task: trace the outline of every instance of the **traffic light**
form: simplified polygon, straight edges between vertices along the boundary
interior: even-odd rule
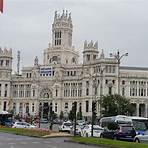
[[[96,101],[92,101],[92,110],[93,120],[97,119],[96,118],[96,116],[97,112],[96,114],[97,110],[97,102]]]

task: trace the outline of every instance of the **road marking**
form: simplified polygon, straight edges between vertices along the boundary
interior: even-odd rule
[[[48,144],[52,143],[49,141],[44,141],[44,143]]]
[[[31,143],[37,144],[41,142],[35,141]]]

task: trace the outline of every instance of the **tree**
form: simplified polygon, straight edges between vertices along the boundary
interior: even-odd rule
[[[73,111],[71,109],[68,115],[69,121],[70,119],[73,123],[75,116],[75,115]]]
[[[82,117],[82,111],[79,111],[77,114],[77,120],[82,120],[83,115]]]
[[[61,121],[64,117],[63,111],[61,111],[60,114],[59,118],[60,118]]]
[[[134,110],[129,100],[123,96],[121,96],[116,94],[114,95],[110,95],[104,96],[102,97],[101,106],[103,108],[102,112],[103,116],[108,116],[123,115],[131,115],[134,111]]]

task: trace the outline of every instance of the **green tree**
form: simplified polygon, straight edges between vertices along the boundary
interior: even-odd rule
[[[64,117],[63,111],[61,111],[60,114],[59,118],[60,118],[61,121]]]
[[[75,116],[75,115],[73,111],[71,109],[68,115],[69,121],[70,119],[73,123]]]
[[[103,116],[108,116],[123,115],[133,115],[131,114],[135,111],[134,110],[129,100],[123,96],[122,96],[115,94],[116,95],[111,95],[103,96],[102,99],[101,105],[103,109],[102,112]]]
[[[77,114],[77,120],[82,120],[83,116],[82,115],[82,111],[79,111]]]

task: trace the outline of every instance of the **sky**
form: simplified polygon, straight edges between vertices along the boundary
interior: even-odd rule
[[[28,66],[32,66],[35,56],[39,56],[39,63],[43,64],[43,50],[47,48],[49,43],[51,40],[51,26],[53,22],[54,12],[62,13],[63,9],[71,12],[73,25],[73,44],[82,56],[83,46],[84,40],[89,40],[98,41],[100,50],[104,48],[105,56],[109,56],[110,53],[116,53],[119,49],[121,55],[128,51],[129,56],[122,59],[121,63],[122,65],[138,67],[148,67],[148,10],[148,0],[4,0],[4,13],[0,15],[0,47],[5,48],[13,48],[13,71],[16,71],[17,59],[17,51],[20,50],[21,54],[21,67]]]

